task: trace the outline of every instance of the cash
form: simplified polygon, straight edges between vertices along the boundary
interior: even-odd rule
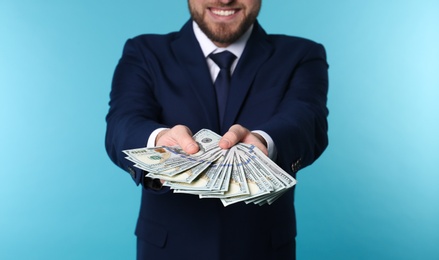
[[[222,137],[207,129],[202,129],[194,135],[194,140],[198,143],[200,150],[195,154],[187,154],[179,146],[165,146],[124,150],[127,159],[135,163],[134,166],[147,172],[146,177],[157,178],[164,181],[163,185],[168,186],[176,193],[183,193],[196,195],[203,199],[208,198],[215,198],[220,199],[224,206],[240,202],[253,203],[258,205],[271,204],[287,190],[296,184],[296,180],[271,160],[261,151],[253,145],[239,143],[228,150],[222,149],[217,144]]]

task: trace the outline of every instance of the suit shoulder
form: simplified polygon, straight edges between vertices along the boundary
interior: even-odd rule
[[[126,40],[123,49],[123,55],[126,55],[140,57],[148,57],[150,58],[156,56],[168,55],[171,50],[171,44],[174,39],[178,37],[176,32],[172,32],[165,34],[143,34],[135,36]]]
[[[325,48],[322,44],[306,38],[296,36],[292,36],[276,34],[268,35],[267,40],[271,43],[274,48],[274,52],[282,55],[289,56],[285,54],[287,53],[290,55],[308,56],[307,55],[322,57],[326,60],[326,52]]]
[[[174,40],[177,36],[177,32],[170,32],[172,33],[162,34],[144,34],[138,35],[132,38],[128,39],[128,41],[131,41],[136,44],[144,45],[149,46],[162,46],[162,48],[164,44],[167,44]]]
[[[297,36],[292,36],[280,34],[269,34],[267,38],[268,38],[269,41],[275,45],[287,45],[291,46],[292,45],[308,47],[315,47],[315,45],[323,45],[310,39],[305,38]]]

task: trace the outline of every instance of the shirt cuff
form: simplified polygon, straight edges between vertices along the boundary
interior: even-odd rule
[[[275,161],[277,157],[277,150],[273,140],[266,132],[260,130],[256,130],[251,132],[256,133],[262,136],[265,140],[267,144],[268,156],[271,160]]]
[[[149,148],[157,146],[156,145],[155,143],[157,135],[163,130],[169,129],[167,128],[159,128],[155,130],[154,130],[149,137],[147,142],[147,146],[145,147]]]

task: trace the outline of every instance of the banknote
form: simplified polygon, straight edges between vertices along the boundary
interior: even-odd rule
[[[210,164],[208,168],[199,175],[195,180],[190,183],[174,182],[169,181],[165,181],[164,185],[169,187],[174,190],[175,193],[183,193],[198,194],[196,195],[207,193],[220,193],[217,191],[213,191],[212,188],[214,184],[218,178],[219,173],[223,164],[224,156],[221,156],[219,159]]]
[[[163,180],[163,185],[168,187],[175,193],[182,193],[195,195],[203,199],[220,199],[225,207],[239,202],[252,203],[259,205],[272,204],[289,189],[296,185],[296,180],[270,159],[254,145],[239,143],[228,150],[222,149],[217,144],[222,137],[208,129],[202,129],[193,136],[200,149],[196,154],[187,154],[179,146],[164,146],[124,150],[127,159],[135,163],[135,167],[145,171],[147,177],[156,178]]]
[[[222,150],[218,147],[218,143],[220,136],[213,132],[203,129],[193,136],[199,147],[199,152],[193,155],[190,155],[184,152],[180,147],[176,146],[167,147],[165,146],[149,148],[142,148],[126,150],[122,151],[128,156],[127,159],[136,163],[136,167],[140,168],[148,172],[156,173],[161,175],[172,176],[183,172],[197,165],[207,161],[208,162],[215,158],[215,154]]]
[[[249,193],[244,195],[234,197],[230,197],[222,199],[222,203],[226,206],[239,202],[244,201],[248,202],[253,199],[262,197],[262,196],[270,193],[274,190],[268,179],[264,177],[261,173],[257,171],[251,166],[251,161],[246,159],[246,154],[241,151],[239,151],[238,157],[245,175],[246,181],[249,188]]]
[[[224,193],[218,194],[210,194],[208,193],[200,194],[200,198],[224,198],[240,196],[250,194],[249,189],[243,168],[240,160],[235,153],[237,152],[237,147],[232,147],[229,151],[225,160],[227,161],[226,167],[228,168],[224,172],[225,177],[221,182],[221,187],[217,187],[216,191],[217,190]],[[215,185],[213,189],[215,190]]]

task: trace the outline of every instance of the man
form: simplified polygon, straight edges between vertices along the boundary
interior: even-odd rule
[[[150,146],[167,146],[178,145],[191,155],[199,149],[192,135],[205,127],[223,136],[218,145],[225,150],[240,142],[254,144],[286,171],[294,177],[299,169],[311,164],[318,158],[327,146],[327,66],[324,48],[319,44],[300,38],[276,35],[267,35],[256,20],[261,6],[261,0],[188,0],[191,18],[180,31],[164,35],[144,35],[128,40],[114,75],[109,112],[107,118],[106,148],[111,159],[119,166],[131,174],[136,183],[142,185],[142,201],[136,230],[138,259],[295,259],[295,232],[294,189],[290,189],[272,205],[259,206],[251,204],[239,203],[224,207],[218,199],[200,199],[196,196],[174,193],[165,187],[161,187],[161,181],[145,177],[145,172],[135,168],[132,162],[125,159],[122,150]],[[225,100],[219,98],[222,94],[214,88],[220,69],[213,60],[212,53],[222,53],[225,49],[235,56],[230,69],[231,77]]]

